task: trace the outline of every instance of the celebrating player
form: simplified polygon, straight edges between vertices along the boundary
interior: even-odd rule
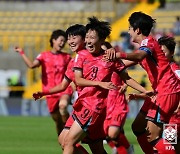
[[[42,67],[42,78],[43,90],[44,92],[48,91],[48,90],[61,82],[63,78],[68,64],[71,58],[70,55],[63,52],[62,51],[67,40],[67,37],[65,32],[61,30],[55,30],[54,32],[53,30],[50,40],[50,44],[52,48],[52,50],[50,51],[46,51],[39,54],[36,59],[32,62],[31,61],[25,54],[22,48],[16,47],[15,46],[15,51],[19,53],[27,66],[32,69],[33,69],[40,66]],[[72,92],[72,90],[70,86],[67,90],[61,93],[50,95],[46,97],[48,108],[52,118],[54,121],[56,125],[57,134],[59,135],[63,128],[66,121],[69,116],[67,109],[70,100],[70,96]]]
[[[141,61],[142,66],[147,72],[150,80],[152,84],[153,88],[157,93],[156,102],[154,103],[148,103],[148,112],[146,117],[148,121],[147,120],[148,141],[151,145],[155,147],[159,153],[168,154],[174,153],[174,150],[166,150],[165,146],[161,137],[162,130],[163,126],[163,123],[168,123],[172,115],[177,107],[179,103],[180,97],[180,83],[172,71],[170,67],[168,59],[165,56],[161,49],[161,47],[158,43],[153,37],[149,35],[155,21],[150,16],[145,14],[141,12],[134,12],[129,18],[130,27],[129,28],[129,33],[133,42],[139,44],[140,48],[134,53],[128,53],[118,52],[116,57],[133,61],[136,63]],[[138,132],[134,131],[135,135],[140,139],[138,140],[145,153],[153,153],[151,146],[147,143],[146,131]],[[144,128],[143,124],[141,128]]]
[[[93,147],[89,144],[91,149],[93,153],[106,153],[104,149],[102,140],[105,136],[103,129],[103,123],[105,119],[106,113],[106,99],[109,89],[117,89],[110,81],[112,72],[116,71],[118,74],[121,73],[123,74],[124,66],[123,62],[106,62],[102,60],[104,52],[101,48],[101,46],[104,42],[106,38],[110,33],[110,26],[108,22],[100,21],[94,17],[93,18],[89,18],[89,22],[86,26],[86,35],[85,39],[86,45],[87,50],[92,54],[88,56],[85,56],[79,53],[76,57],[76,61],[74,66],[75,72],[75,80],[77,85],[83,87],[82,91],[80,93],[78,98],[73,107],[74,107],[72,117],[72,124],[70,129],[66,137],[65,136],[64,154],[69,154],[74,152],[75,144],[81,140],[93,143]],[[133,84],[134,88],[142,92],[147,93],[147,91],[125,73],[123,78],[127,84]]]
[[[76,24],[71,26],[66,30],[66,33],[68,37],[67,42],[72,52],[76,53],[89,54],[89,52],[85,50],[85,45],[84,41],[86,32],[85,26],[84,25]],[[38,99],[44,96],[49,95],[50,95],[64,91],[68,87],[71,82],[75,82],[74,71],[73,72],[74,62],[75,58],[72,58],[68,65],[64,78],[62,82],[56,86],[52,88],[47,91],[40,92],[40,91],[33,94],[34,99]],[[68,120],[66,124],[65,123],[65,127],[62,131],[60,136],[59,134],[59,142],[63,149],[64,143],[64,139],[68,132],[69,131]],[[81,153],[81,152],[86,153],[87,153],[80,144],[76,144],[76,146],[75,151]],[[80,87],[76,86],[76,88],[78,92],[79,93],[81,89]]]

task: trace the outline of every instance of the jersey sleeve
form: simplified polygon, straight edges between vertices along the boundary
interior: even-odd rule
[[[172,63],[170,63],[171,70],[172,70],[176,77],[180,80],[180,66],[174,62]]]
[[[154,50],[154,45],[152,40],[150,39],[152,38],[148,38],[144,39],[141,43],[141,45],[139,49],[140,50],[141,50],[145,52],[149,55],[152,55],[152,51]]]
[[[65,74],[65,77],[68,82],[74,81],[73,80],[74,72],[73,71],[74,61],[72,58],[71,60],[68,64]]]
[[[82,70],[83,68],[84,56],[80,55],[82,54],[77,54],[75,58],[74,65],[73,69],[76,70]]]
[[[41,63],[43,59],[43,54],[41,52],[36,58],[36,60],[40,61]]]

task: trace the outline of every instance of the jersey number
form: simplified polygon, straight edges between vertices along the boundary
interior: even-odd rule
[[[81,114],[81,116],[83,119],[87,117],[89,115],[90,111],[87,109],[86,108],[83,112],[83,114]]]
[[[98,67],[93,67],[92,70],[91,76],[91,80],[94,80],[96,78],[98,70]]]

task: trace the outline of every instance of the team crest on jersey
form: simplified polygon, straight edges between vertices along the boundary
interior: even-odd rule
[[[141,46],[147,46],[148,43],[148,39],[145,39],[141,42]]]
[[[177,144],[177,124],[164,124],[163,127],[163,138],[164,144]]]

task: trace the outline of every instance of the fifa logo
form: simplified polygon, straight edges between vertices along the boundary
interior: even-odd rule
[[[177,144],[177,124],[164,124],[163,127],[163,138],[164,144]]]

